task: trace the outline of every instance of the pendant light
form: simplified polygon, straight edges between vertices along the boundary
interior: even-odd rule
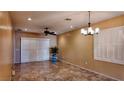
[[[81,32],[81,34],[87,36],[87,35],[91,35],[98,34],[100,30],[99,28],[95,28],[94,31],[91,26],[90,17],[91,14],[90,13],[92,12],[88,11],[89,15],[89,19],[88,28],[87,29],[83,29],[82,27]]]

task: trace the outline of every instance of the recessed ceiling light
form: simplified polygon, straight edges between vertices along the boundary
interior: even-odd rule
[[[26,20],[31,21],[33,19],[30,17]]]
[[[23,30],[28,31],[28,29],[26,28]]]
[[[72,24],[70,27],[71,28],[73,28]]]

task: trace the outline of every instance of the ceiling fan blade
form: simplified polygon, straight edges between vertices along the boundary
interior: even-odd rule
[[[55,32],[51,32],[47,29],[49,28],[47,27],[45,29],[44,27],[45,30],[44,32],[46,37],[48,34],[52,35],[56,35],[56,33]]]

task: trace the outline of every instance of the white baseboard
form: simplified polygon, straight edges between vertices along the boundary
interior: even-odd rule
[[[65,60],[59,59],[58,60],[66,63],[80,68],[83,69],[84,69],[91,72],[104,76],[110,78],[114,80],[121,81],[120,79],[115,78],[108,75],[105,75],[105,74],[94,71],[93,70],[82,67],[79,66]]]

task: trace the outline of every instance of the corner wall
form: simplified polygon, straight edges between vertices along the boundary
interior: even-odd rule
[[[77,30],[76,30],[64,33],[58,36],[58,41],[59,53],[59,57],[64,60],[84,68],[89,69],[93,71],[95,71],[109,76],[122,80],[124,80],[124,65],[114,64],[109,62],[97,61],[93,59],[93,37],[91,36],[84,36],[80,34],[80,29],[79,29]],[[120,26],[124,25],[124,15],[122,16],[120,16],[107,20],[94,24],[93,23],[93,27],[100,27],[100,29],[110,28],[113,27]]]
[[[12,26],[10,17],[8,12],[0,12],[0,80],[11,80],[11,70],[13,58],[12,49],[13,49],[12,44]]]

